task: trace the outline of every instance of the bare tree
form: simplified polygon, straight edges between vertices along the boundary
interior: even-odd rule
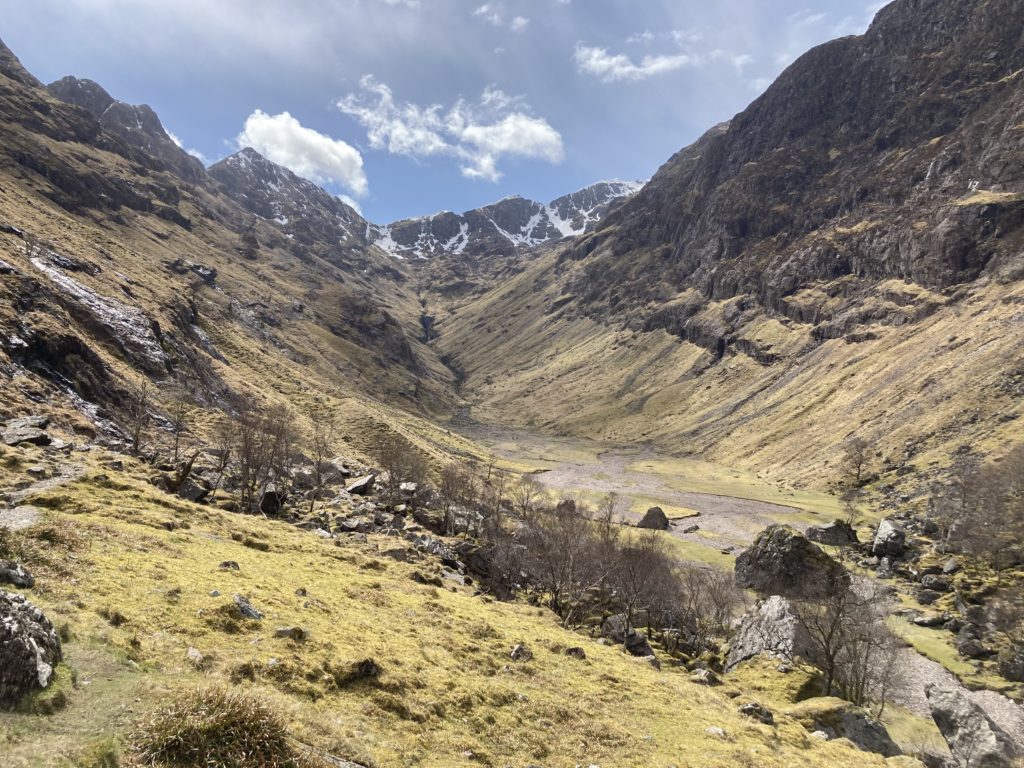
[[[543,487],[532,474],[523,474],[511,485],[509,493],[513,505],[522,520],[528,520],[535,510],[537,505],[543,497],[544,493]]]
[[[136,455],[140,454],[143,438],[151,420],[151,413],[153,388],[148,379],[144,379],[140,384],[130,386],[125,406],[125,410],[131,441],[131,452]]]
[[[184,386],[178,385],[173,388],[171,392],[167,410],[171,429],[173,462],[176,466],[179,461],[183,437],[189,430],[189,402]]]
[[[402,496],[400,488],[403,483],[414,483],[421,486],[428,474],[428,463],[421,453],[407,438],[392,432],[378,445],[378,457],[382,467],[388,475],[385,491],[389,498],[396,500]]]
[[[849,483],[855,487],[859,487],[863,484],[870,460],[870,443],[862,437],[854,436],[845,441],[842,446],[842,466]]]
[[[311,437],[310,448],[313,465],[314,487],[310,503],[310,515],[314,511],[316,502],[323,492],[327,467],[327,463],[333,455],[336,429],[334,424],[325,414],[321,414],[314,422],[313,433]]]
[[[626,622],[626,632],[633,628],[637,613],[640,609],[651,607],[648,598],[656,585],[664,585],[670,577],[665,571],[671,571],[671,563],[661,533],[654,530],[646,530],[639,534],[637,540],[623,546],[619,549],[617,566],[614,570],[611,581],[617,599],[622,607]]]
[[[885,624],[888,605],[880,586],[864,581],[850,587],[837,585],[821,600],[804,600],[793,603],[797,620],[807,640],[807,647],[804,651],[804,658],[821,672],[826,695],[838,694],[859,706],[875,701],[881,710],[891,695],[899,672],[899,642]]]
[[[443,467],[440,473],[440,479],[438,491],[441,498],[445,533],[449,535],[455,534],[455,511],[458,505],[462,504],[469,495],[468,489],[472,482],[471,476],[460,464],[453,462]]]

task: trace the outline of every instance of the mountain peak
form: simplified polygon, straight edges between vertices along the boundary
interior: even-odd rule
[[[68,75],[46,86],[52,96],[66,103],[82,108],[98,121],[105,132],[118,137],[130,145],[138,148],[164,163],[171,172],[188,181],[197,182],[204,176],[205,170],[201,162],[184,151],[169,135],[155,111],[148,104],[134,105],[116,99],[100,85],[94,81]]]
[[[21,63],[17,56],[0,39],[0,74],[1,74],[24,85],[32,87],[41,87],[42,83],[28,72]]]
[[[516,195],[507,196],[493,203],[459,214],[444,212],[425,217],[404,220],[380,227],[371,227],[371,237],[376,236],[376,244],[394,255],[402,257],[427,258],[448,254],[475,256],[510,254],[521,248],[535,246],[564,237],[576,236],[590,230],[613,205],[637,192],[644,183],[610,180],[593,184],[544,204]]]

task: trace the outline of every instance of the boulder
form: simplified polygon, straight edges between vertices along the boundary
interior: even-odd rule
[[[758,721],[766,725],[774,725],[774,717],[771,711],[762,705],[755,702],[748,702],[740,705],[738,709],[740,714]]]
[[[254,620],[262,620],[263,614],[254,607],[247,598],[235,593],[233,597],[233,602],[239,613],[243,618]]]
[[[368,474],[357,478],[346,485],[345,489],[349,494],[358,495],[367,495],[372,492],[376,479],[376,475],[372,474]]]
[[[774,523],[759,534],[751,546],[737,557],[735,565],[736,582],[740,587],[751,588],[763,594],[808,597],[820,597],[849,585],[849,576],[843,567],[819,547],[790,527]]]
[[[581,647],[571,647],[564,650],[564,655],[580,660],[586,660],[586,655],[585,650]]]
[[[0,561],[0,584],[9,584],[21,588],[32,588],[35,583],[34,578],[31,573],[20,564],[15,562],[4,561]]]
[[[626,650],[630,655],[645,658],[656,658],[653,650],[644,634],[635,629],[630,629],[626,634],[625,639],[623,644]]]
[[[637,528],[651,529],[665,531],[671,529],[671,523],[661,507],[655,506],[648,509],[644,516],[637,524]]]
[[[805,537],[812,542],[834,546],[846,546],[858,544],[857,533],[850,524],[838,519],[824,526],[813,526],[806,528]]]
[[[924,576],[921,581],[922,588],[936,592],[942,593],[950,591],[950,583],[947,579],[937,575],[933,575],[929,574]]]
[[[62,651],[59,638],[51,623],[39,609],[19,594],[0,591],[0,709],[15,706],[27,693],[45,688],[52,682],[56,666],[62,659]]]
[[[260,498],[259,506],[260,512],[266,515],[276,515],[280,513],[284,502],[284,494],[276,488],[272,486],[265,489]]]
[[[41,446],[45,446],[51,444],[51,439],[47,432],[41,429],[29,426],[22,427],[8,427],[3,430],[2,436],[2,440],[5,445],[12,446],[23,444],[31,444]]]
[[[855,746],[863,751],[876,753],[886,757],[900,756],[901,751],[888,733],[884,725],[865,710],[849,702],[834,697],[818,697],[805,700],[788,709],[785,713],[799,722],[809,731],[825,733],[829,739],[844,738],[852,742]]]
[[[987,716],[983,710],[962,692],[956,689],[930,684],[924,688],[933,719],[950,748],[953,755],[960,765],[975,768],[1010,768],[1020,755],[1009,735]]]
[[[206,488],[190,479],[186,479],[178,488],[177,495],[185,500],[196,503],[202,503],[210,493],[210,489]]]
[[[690,682],[700,685],[711,687],[720,686],[722,682],[719,676],[710,669],[703,668],[695,671],[688,678]]]
[[[765,653],[788,660],[805,653],[809,647],[809,639],[797,619],[789,600],[781,596],[773,596],[760,602],[743,617],[739,628],[731,643],[726,665],[727,672],[741,662]]]
[[[998,660],[998,670],[1000,675],[1006,679],[1013,682],[1024,682],[1024,643],[1012,643],[1000,652]]]
[[[400,484],[399,489],[403,499],[410,499],[414,497],[418,490],[418,484],[413,482],[404,482]]]
[[[904,554],[906,547],[906,531],[890,518],[885,518],[880,522],[872,544],[872,553],[880,557],[888,556],[898,558]]]

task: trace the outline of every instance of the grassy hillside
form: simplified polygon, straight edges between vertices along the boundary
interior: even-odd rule
[[[666,663],[661,673],[613,648],[562,629],[550,612],[520,603],[503,604],[474,595],[471,587],[422,585],[411,578],[416,570],[432,576],[439,566],[410,551],[408,564],[381,553],[407,548],[400,539],[371,536],[366,543],[325,541],[286,525],[234,515],[172,499],[151,489],[138,467],[118,475],[95,466],[103,455],[93,454],[83,480],[29,499],[46,510],[46,521],[24,533],[30,542],[61,532],[56,547],[30,561],[40,581],[32,598],[52,616],[66,638],[65,706],[52,715],[21,713],[0,715],[6,766],[84,765],[85,756],[120,750],[133,721],[179,691],[226,681],[257,691],[286,713],[296,739],[332,753],[377,766],[543,765],[857,766],[882,765],[884,761],[838,742],[821,743],[788,717],[772,729],[739,716],[731,695],[688,682],[685,670]],[[245,595],[265,616],[261,622],[238,619],[227,610],[235,593]],[[304,641],[275,637],[278,627],[300,627],[309,634]],[[525,643],[534,653],[531,661],[511,661],[509,652],[516,643]],[[358,663],[370,659],[381,671],[377,678],[359,679]],[[567,657],[562,650],[575,644],[585,648],[586,660]],[[186,660],[190,647],[202,653],[202,662]],[[238,563],[238,571],[217,568],[228,559]],[[724,737],[704,733],[710,727],[724,728]]]
[[[668,451],[821,489],[839,480],[840,443],[852,435],[863,436],[878,447],[872,463],[879,469],[910,466],[923,471],[946,463],[950,452],[962,443],[999,455],[1019,437],[1021,352],[1017,340],[1024,289],[1020,282],[980,281],[950,302],[939,296],[921,296],[923,289],[894,281],[888,289],[889,313],[897,300],[908,309],[930,300],[939,308],[918,321],[865,323],[863,337],[810,341],[809,326],[784,318],[767,317],[743,328],[743,336],[774,356],[769,364],[734,349],[720,359],[703,347],[662,331],[645,332],[604,324],[573,314],[573,296],[561,294],[574,267],[555,252],[539,258],[529,269],[469,304],[450,305],[438,320],[439,348],[451,354],[468,375],[462,390],[476,418],[556,434],[574,434],[614,442],[648,442]]]

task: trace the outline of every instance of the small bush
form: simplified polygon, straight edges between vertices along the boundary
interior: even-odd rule
[[[262,700],[251,695],[214,688],[191,692],[152,714],[138,724],[131,736],[129,765],[153,768],[204,768],[211,765],[220,768],[323,768],[326,764],[322,761],[299,752],[288,735],[284,719]]]

